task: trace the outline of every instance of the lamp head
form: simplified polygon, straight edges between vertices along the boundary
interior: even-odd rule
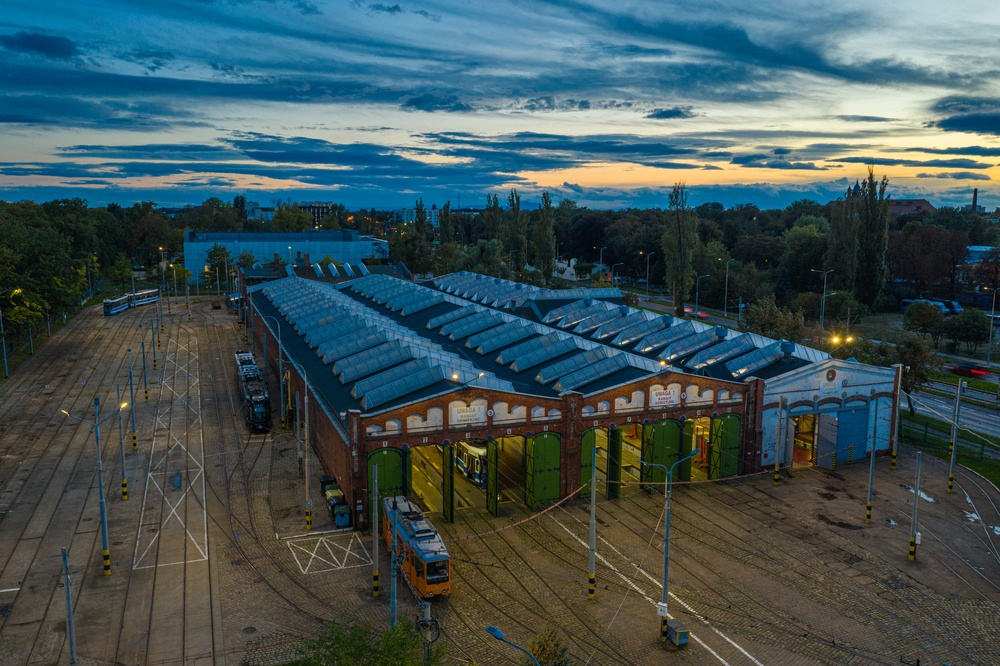
[[[490,626],[485,627],[486,631],[494,637],[499,640],[504,640],[505,636],[503,632],[498,628],[494,626],[490,625]]]
[[[122,402],[119,407],[119,410],[124,410],[128,405],[128,403],[126,402]]]
[[[70,414],[64,409],[60,409],[60,412],[65,415],[68,416],[70,416]]]

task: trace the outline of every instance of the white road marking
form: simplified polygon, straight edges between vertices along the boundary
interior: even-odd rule
[[[337,537],[305,537],[292,539],[286,542],[302,574],[313,574],[372,565],[372,557],[358,534],[351,533]]]

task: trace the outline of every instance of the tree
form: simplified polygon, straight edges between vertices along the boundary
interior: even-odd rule
[[[944,336],[956,345],[964,343],[969,354],[974,354],[980,344],[986,343],[989,339],[990,329],[990,318],[981,311],[968,309],[955,316],[949,317],[941,324],[941,329]]]
[[[112,281],[124,288],[125,286],[130,284],[133,274],[131,264],[128,259],[124,254],[120,254],[109,270],[109,276]]]
[[[697,238],[697,218],[691,214],[687,207],[686,189],[684,183],[679,182],[674,185],[669,198],[669,209],[667,229],[661,240],[666,266],[666,282],[671,287],[675,312],[678,317],[684,317],[684,306],[692,280],[691,275],[691,259],[693,246]]]
[[[251,268],[257,261],[252,252],[248,250],[244,250],[239,255],[236,261],[237,265],[243,268]]]
[[[228,248],[215,242],[212,247],[206,252],[206,259],[208,263],[207,268],[209,279],[215,280],[216,276],[227,276],[229,268],[232,264],[231,254]]]
[[[523,266],[528,262],[527,249],[527,241],[526,216],[521,210],[521,198],[516,189],[511,189],[507,198],[509,219],[504,234],[505,250],[513,256],[514,266]]]
[[[903,324],[904,329],[924,336],[931,335],[934,347],[938,347],[942,331],[940,327],[944,319],[944,315],[938,306],[929,302],[921,301],[910,304],[904,313]]]
[[[907,334],[902,341],[895,346],[897,362],[903,364],[904,370],[902,375],[901,388],[907,397],[910,414],[915,414],[912,398],[912,392],[930,381],[931,372],[937,368],[939,364],[937,357],[930,353],[927,343],[923,339]]]
[[[576,662],[569,655],[569,650],[567,646],[563,645],[554,630],[550,628],[546,628],[535,638],[529,646],[529,651],[541,666],[571,666]],[[529,661],[525,663],[533,663]]]
[[[804,317],[801,311],[793,312],[786,308],[780,308],[776,305],[774,295],[770,294],[761,300],[746,306],[743,311],[740,322],[740,330],[759,334],[773,339],[800,342],[803,337],[805,328]]]
[[[532,230],[531,262],[535,268],[541,272],[546,281],[550,280],[554,268],[553,264],[555,252],[554,215],[554,209],[548,193],[542,193],[542,206],[539,212],[539,219],[535,223]]]
[[[873,166],[869,166],[867,179],[861,183],[860,194],[858,201],[858,259],[855,286],[855,294],[859,301],[870,308],[874,309],[886,281],[886,251],[888,243],[888,199],[885,194],[888,183],[888,176],[883,176],[880,182],[875,180]]]
[[[484,225],[483,232],[481,238],[488,240],[499,240],[501,235],[502,213],[500,208],[498,195],[492,194],[488,194],[487,199],[487,205],[480,217]]]
[[[444,645],[435,647],[425,653],[425,643],[413,621],[404,620],[381,633],[370,624],[356,624],[348,626],[337,624],[328,625],[317,637],[305,641],[295,649],[300,658],[294,664],[301,666],[421,666],[425,665],[438,666],[443,663]]]
[[[427,219],[427,212],[421,197],[415,203],[415,223],[414,227],[417,234],[428,240],[433,240],[433,230]]]
[[[451,212],[450,200],[444,204],[438,215],[439,225],[439,235],[441,243],[449,243],[455,241],[455,227]]]
[[[289,199],[284,202],[280,201],[275,201],[275,212],[272,221],[272,227],[274,231],[294,232],[303,231],[312,226],[312,217],[309,212],[295,204]]]

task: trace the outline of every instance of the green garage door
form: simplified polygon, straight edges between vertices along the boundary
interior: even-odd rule
[[[558,434],[545,432],[525,439],[525,458],[526,464],[525,487],[525,504],[530,508],[534,508],[540,503],[554,501],[559,499],[560,482],[560,438]]]
[[[738,475],[740,454],[739,449],[740,420],[738,415],[729,414],[713,418],[711,422],[710,438],[711,448],[709,460],[709,479],[715,479],[732,477]]]
[[[666,466],[668,470],[681,456],[683,428],[680,422],[676,420],[663,420],[645,426],[642,448],[642,460],[648,462]],[[666,471],[659,467],[643,464],[640,468],[640,479],[643,489],[649,492],[662,490],[666,479]],[[690,474],[690,466],[688,466],[688,477],[684,480],[689,480]]]
[[[446,444],[441,446],[442,452],[442,512],[445,520],[449,523],[454,523],[454,446],[450,444]]]
[[[487,508],[491,515],[495,516],[499,516],[499,471],[498,467],[499,463],[499,449],[497,440],[490,438],[486,441],[487,455],[487,485],[486,492]]]
[[[592,428],[584,431],[581,437],[581,456],[580,479],[581,492],[579,493],[579,497],[584,498],[589,498],[590,494],[590,484],[592,476],[592,465],[596,465],[597,438],[598,429]]]
[[[368,456],[368,469],[369,489],[375,489],[375,467],[378,466],[378,483],[379,499],[389,496],[402,495],[408,496],[412,494],[410,486],[412,476],[409,472],[411,462],[409,450],[404,451],[398,448],[385,447],[371,452]]]
[[[606,498],[610,500],[618,499],[621,495],[622,457],[622,431],[618,428],[609,428],[608,433]]]

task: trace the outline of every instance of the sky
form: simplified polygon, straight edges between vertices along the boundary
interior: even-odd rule
[[[1000,15],[993,0],[888,2],[803,0],[673,2],[669,0],[447,0],[384,2],[357,0],[34,0],[3,0],[0,15],[0,200],[85,198],[92,206],[146,200],[171,207],[240,195],[266,206],[277,200],[337,202],[353,209],[424,205],[483,206],[487,195],[519,190],[524,207],[538,204],[543,192],[593,208],[664,207],[673,184],[685,182],[691,206],[711,201],[779,208],[799,199],[834,200],[874,165],[876,176],[887,175],[892,198],[925,198],[938,207],[970,204],[974,187],[987,211],[1000,206]]]

